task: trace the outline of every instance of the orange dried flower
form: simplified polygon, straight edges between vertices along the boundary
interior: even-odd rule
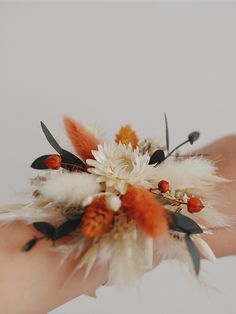
[[[82,231],[84,235],[90,238],[100,237],[108,231],[113,221],[114,215],[114,211],[110,210],[107,209],[106,204],[106,198],[107,197],[103,196],[99,198],[94,200],[87,208],[83,218],[82,225]]]
[[[97,145],[101,143],[100,142],[98,138],[97,138],[83,126],[71,118],[65,116],[64,121],[65,127],[69,137],[71,141],[74,146],[77,153],[81,158],[85,160],[88,159],[94,159],[94,158],[92,154],[92,150],[97,150]]]
[[[161,205],[155,198],[151,192],[142,187],[132,186],[128,188],[126,194],[122,198],[122,204],[127,211],[129,216],[133,218],[138,226],[148,235],[154,237],[160,237],[168,231],[168,222],[166,212],[164,208]]]
[[[139,139],[135,131],[134,131],[130,125],[128,125],[121,127],[121,128],[117,135],[116,136],[116,140],[115,138],[116,143],[121,143],[126,145],[131,144],[134,150],[137,147]]]
[[[61,160],[62,162],[61,156],[57,155],[52,155],[48,157],[44,160],[44,162],[49,169],[53,169],[56,170],[60,168],[61,166]]]

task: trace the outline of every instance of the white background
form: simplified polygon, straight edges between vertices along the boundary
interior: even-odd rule
[[[105,130],[105,134],[111,139],[121,124],[129,122],[136,128],[141,137],[164,133],[163,113],[167,112],[169,119],[172,145],[179,143],[191,130],[198,129],[203,133],[198,145],[202,145],[223,135],[235,132],[236,96],[236,4],[230,4],[51,4],[8,4],[0,3],[0,141],[1,145],[0,180],[1,190],[0,199],[2,203],[25,198],[24,192],[33,173],[29,166],[34,157],[52,151],[43,136],[39,126],[39,120],[44,121],[60,141],[65,141],[61,118],[64,114],[73,116],[79,120],[90,124],[95,122]],[[236,313],[235,257],[221,259],[214,265],[204,264],[203,272],[209,283],[221,293],[197,284],[190,279],[182,268],[174,264],[165,264],[146,276],[142,287],[138,294],[122,294],[112,289],[104,289],[100,291],[98,301],[84,297],[53,313],[142,313],[192,313],[220,313],[231,314]]]

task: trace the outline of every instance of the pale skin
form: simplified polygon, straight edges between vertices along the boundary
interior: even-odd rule
[[[6,227],[0,228],[0,309],[6,314],[40,314],[45,313],[74,298],[84,294],[94,296],[96,288],[105,283],[107,279],[107,274],[106,269],[94,269],[87,279],[83,280],[84,269],[80,270],[72,276],[70,276],[77,262],[72,260],[68,261],[60,269],[58,265],[59,257],[57,253],[51,252],[47,249],[52,245],[49,241],[40,241],[32,251],[25,253],[20,250],[23,244],[37,234],[33,228],[20,222],[17,222]],[[203,148],[200,152],[207,153],[210,160],[218,160],[217,165],[219,169],[218,174],[230,179],[236,179],[236,135],[232,135],[219,140]],[[217,256],[221,256],[232,255],[236,253],[236,229],[233,227],[231,231],[225,230],[216,231],[214,235],[206,237],[208,242]],[[218,209],[223,212],[229,214],[236,215],[236,180],[230,183],[226,183],[221,186],[218,194],[221,198],[223,204]]]

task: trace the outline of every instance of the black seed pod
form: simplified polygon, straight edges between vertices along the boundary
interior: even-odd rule
[[[188,139],[190,143],[191,144],[192,144],[199,139],[200,135],[200,132],[196,131],[193,132],[188,135]]]

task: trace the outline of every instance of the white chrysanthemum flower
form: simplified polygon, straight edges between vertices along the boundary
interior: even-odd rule
[[[104,145],[98,145],[98,151],[92,151],[95,160],[89,159],[86,161],[88,165],[94,167],[88,169],[90,173],[96,175],[98,182],[102,182],[106,184],[107,190],[113,191],[117,191],[122,194],[125,194],[128,186],[131,185],[140,185],[146,188],[152,188],[155,172],[153,165],[148,165],[150,158],[148,154],[141,154],[138,149],[133,150],[131,145],[126,146],[126,145],[119,143],[108,143],[110,144],[105,143]]]

